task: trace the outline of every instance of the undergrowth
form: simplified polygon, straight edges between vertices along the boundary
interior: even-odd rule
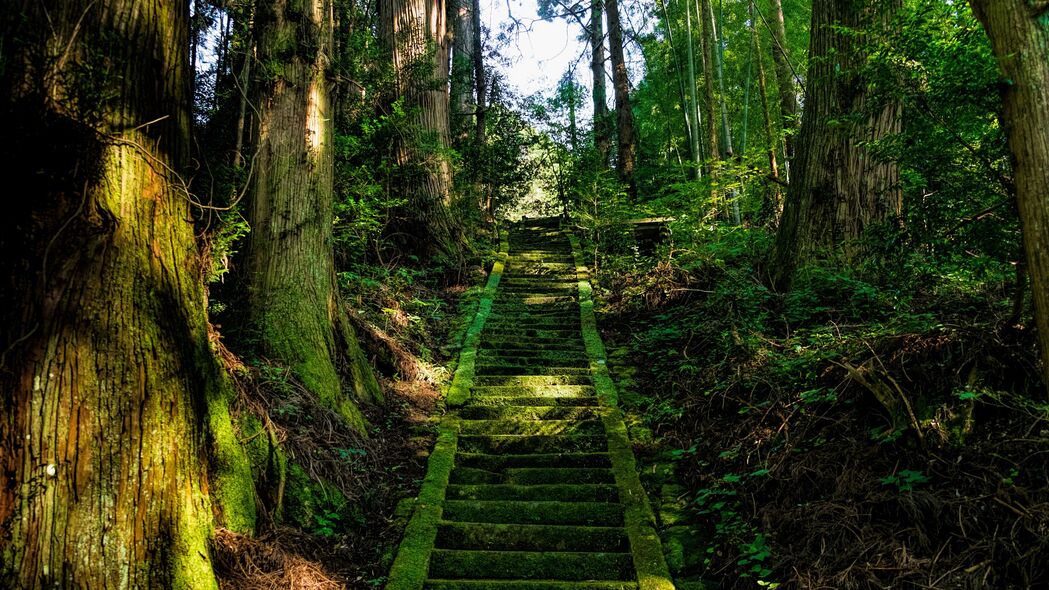
[[[220,530],[215,538],[216,564],[223,589],[288,588],[381,588],[406,520],[398,507],[402,499],[414,497],[425,473],[426,457],[432,447],[442,385],[450,378],[462,335],[476,303],[484,276],[479,267],[457,284],[449,284],[447,269],[400,265],[357,264],[338,274],[339,284],[357,335],[385,393],[383,407],[361,405],[370,426],[366,434],[355,432],[340,415],[322,406],[286,369],[264,358],[223,356],[237,378],[240,394],[234,408],[240,438],[252,463],[261,522],[254,538]]]
[[[657,260],[623,254],[605,256],[599,277],[607,339],[626,352],[628,360],[615,367],[625,405],[635,418],[634,434],[651,472],[669,463],[684,486],[681,499],[689,529],[684,560],[675,566],[678,580],[697,578],[718,581],[724,588],[787,587],[824,588],[912,587],[919,588],[1028,588],[1049,584],[1049,566],[1042,556],[1049,545],[1049,410],[1037,368],[1036,343],[1029,314],[1014,315],[1015,274],[989,258],[928,259],[920,252],[877,253],[859,262],[824,261],[801,268],[788,294],[767,289],[762,266],[771,238],[763,229],[713,231],[690,248],[665,248]]]

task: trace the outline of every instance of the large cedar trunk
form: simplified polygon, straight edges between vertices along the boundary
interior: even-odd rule
[[[410,202],[405,212],[411,217],[396,228],[400,235],[394,237],[405,249],[419,251],[425,255],[443,255],[452,261],[461,263],[468,247],[463,228],[450,212],[452,180],[451,166],[446,153],[449,143],[449,42],[446,0],[379,0],[380,31],[394,68],[396,98],[404,99],[404,106],[412,115],[412,128],[398,139],[396,149],[402,175],[397,184]]]
[[[212,517],[205,460],[210,439],[234,442],[226,458],[247,466],[230,429],[222,373],[209,347],[200,258],[194,240],[191,199],[179,174],[186,169],[190,121],[187,5],[174,1],[114,0],[91,2],[25,0],[0,10],[0,172],[17,197],[8,200],[0,224],[0,435],[0,588],[215,588],[208,546]],[[250,503],[238,524],[250,527],[254,500],[248,478],[241,499]]]
[[[290,1],[272,0],[258,5],[255,23],[259,57],[258,80],[258,147],[252,197],[248,215],[250,226],[247,273],[250,315],[260,353],[289,367],[298,379],[325,405],[339,412],[363,432],[364,420],[355,404],[344,394],[336,359],[348,359],[348,383],[360,401],[377,400],[380,391],[349,326],[335,286],[332,244],[333,194],[332,109],[329,96],[328,73],[332,48],[331,0]]]
[[[789,187],[782,220],[776,237],[771,266],[773,283],[786,287],[793,268],[803,260],[818,252],[844,248],[846,257],[856,254],[855,242],[871,224],[900,218],[902,202],[896,162],[876,159],[863,144],[877,141],[900,131],[902,106],[897,100],[886,99],[878,104],[871,104],[867,86],[857,70],[867,61],[863,46],[866,36],[843,32],[840,26],[859,31],[887,23],[901,4],[901,0],[857,2],[853,0],[816,0],[813,5],[808,88],[793,177]]]
[[[593,88],[592,93],[594,116],[593,122],[595,146],[600,163],[604,166],[608,167],[611,142],[612,123],[607,105],[604,38],[604,0],[591,0],[591,17],[589,37],[591,45],[591,67]]]
[[[477,50],[474,46],[475,36],[473,32],[474,17],[473,12],[474,0],[449,0],[448,5],[453,26],[452,64],[451,68],[452,122],[458,137],[465,140],[472,130],[470,124],[474,109],[473,104],[474,87],[473,83],[474,55]]]
[[[620,180],[627,186],[628,194],[635,199],[637,194],[634,178],[636,163],[636,151],[634,121],[629,95],[629,80],[625,62],[623,37],[617,0],[606,0],[606,7],[608,18],[609,40],[610,55],[613,69],[613,80],[617,121],[617,133],[618,143],[617,164]]]
[[[1005,85],[1004,110],[1005,128],[1012,153],[1018,207],[1022,226],[1027,265],[1031,280],[1037,328],[1040,340],[1045,382],[1049,385],[1049,197],[1049,102],[1046,94],[1049,87],[1049,3],[1021,0],[970,0],[973,10],[986,29],[999,64],[1009,84]]]

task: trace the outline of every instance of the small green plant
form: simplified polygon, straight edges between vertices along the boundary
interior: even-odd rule
[[[916,486],[927,483],[931,480],[920,471],[908,470],[903,470],[880,479],[880,482],[884,485],[895,485],[899,492],[913,491]]]

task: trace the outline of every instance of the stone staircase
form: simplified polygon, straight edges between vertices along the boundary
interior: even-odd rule
[[[468,338],[457,380],[468,380],[468,394],[443,422],[425,481],[390,576],[388,590],[570,590],[673,590],[652,524],[652,515],[638,480],[633,457],[604,364],[604,352],[594,324],[588,287],[569,239],[551,219],[518,226],[510,234],[510,255],[503,271],[490,282],[473,342]]]

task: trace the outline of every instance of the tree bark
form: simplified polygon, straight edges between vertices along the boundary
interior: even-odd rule
[[[974,12],[985,28],[1005,79],[1004,110],[1004,125],[1012,155],[1018,207],[1023,234],[1027,271],[1031,282],[1036,322],[1041,348],[1043,379],[1049,385],[1049,200],[1045,197],[1049,183],[1049,104],[1046,100],[1046,90],[1049,86],[1049,7],[1046,3],[1021,0],[969,0]]]
[[[105,0],[94,2],[21,0],[0,12],[0,175],[22,195],[10,201],[0,221],[0,429],[0,518],[4,532],[0,539],[0,588],[216,588],[208,546],[213,516],[208,490],[228,492],[225,517],[232,518],[238,491],[243,510],[234,527],[253,525],[254,501],[249,469],[241,487],[223,485],[215,476],[248,465],[232,434],[227,405],[230,391],[210,346],[202,283],[204,265],[194,241],[191,200],[181,176],[188,159],[191,100],[187,3],[157,0]],[[209,475],[204,458],[218,446],[227,452],[221,459],[235,462]]]
[[[376,401],[382,395],[352,332],[342,329],[344,311],[336,288],[332,246],[333,195],[332,112],[328,82],[333,38],[330,0],[311,0],[305,4],[274,0],[259,5],[255,19],[259,58],[259,151],[256,157],[253,193],[248,213],[250,227],[247,272],[251,321],[261,354],[285,365],[322,404],[337,411],[362,433],[366,422],[354,402],[344,393],[337,365],[340,356],[348,361],[350,377],[346,383],[360,401]]]
[[[755,12],[754,0],[750,0],[749,8],[752,39],[754,46],[754,54],[757,64],[757,71],[759,91],[761,102],[764,128],[766,137],[768,158],[770,168],[769,175],[772,181],[762,206],[762,218],[770,220],[774,228],[777,225],[783,208],[782,192],[779,182],[779,170],[777,158],[776,134],[773,129],[768,98],[763,56],[760,38],[754,18]]]
[[[864,145],[901,132],[902,106],[898,100],[887,99],[878,104],[871,104],[867,85],[858,72],[868,58],[862,48],[865,35],[842,32],[838,27],[859,31],[888,23],[903,0],[816,0],[813,4],[808,87],[794,175],[789,187],[782,220],[776,237],[771,264],[773,283],[781,288],[789,285],[790,275],[797,264],[819,252],[843,248],[847,258],[858,253],[854,243],[871,224],[900,218],[902,200],[896,162],[876,159]]]
[[[459,138],[464,141],[469,135],[474,112],[473,101],[475,89],[473,77],[475,63],[474,56],[477,52],[476,37],[473,31],[474,21],[474,0],[449,0],[449,7],[452,14],[453,33],[451,77],[451,89],[453,105],[453,125]]]
[[[451,166],[446,153],[449,145],[449,45],[446,0],[379,0],[380,32],[394,67],[396,98],[403,99],[405,108],[411,113],[411,128],[396,142],[397,161],[402,170],[397,188],[404,191],[409,201],[406,213],[409,218],[398,224],[399,240],[404,248],[427,256],[442,255],[452,262],[461,265],[468,247],[463,227],[450,213],[452,178]]]
[[[591,21],[589,33],[591,48],[592,93],[594,116],[594,136],[595,146],[601,166],[608,167],[610,160],[612,124],[607,104],[603,16],[604,18],[604,0],[591,0]]]
[[[624,183],[631,198],[636,199],[637,191],[634,179],[636,164],[636,151],[634,119],[629,94],[629,79],[625,61],[623,37],[617,0],[605,0],[608,20],[610,54],[613,70],[613,80],[616,110],[618,147],[617,165],[620,181]]]
[[[685,0],[686,14],[686,33],[688,68],[689,96],[691,100],[691,106],[688,110],[692,113],[690,144],[695,167],[694,178],[699,181],[702,177],[703,157],[703,150],[701,146],[700,132],[702,125],[702,119],[700,113],[694,54],[694,38],[692,26],[691,9],[692,0]]]
[[[716,98],[713,85],[714,73],[714,34],[711,21],[712,9],[710,0],[701,0],[701,4],[697,8],[702,25],[701,32],[701,51],[703,64],[706,119],[706,130],[708,145],[709,170],[711,179],[711,215],[716,218],[722,204],[718,184],[720,176],[720,164],[721,156],[718,145],[718,138],[716,111]]]
[[[772,52],[779,92],[779,99],[784,137],[784,160],[787,167],[789,183],[789,167],[793,165],[795,155],[795,134],[798,128],[798,117],[799,109],[796,89],[789,59],[789,51],[786,39],[785,22],[781,0],[771,0]]]

